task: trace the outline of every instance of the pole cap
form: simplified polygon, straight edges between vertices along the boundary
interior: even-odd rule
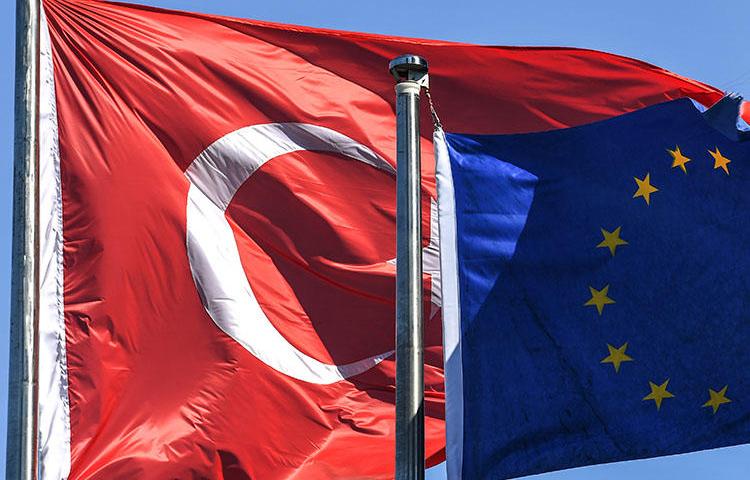
[[[405,54],[393,59],[389,64],[389,70],[396,80],[398,82],[411,81],[419,83],[423,86],[426,86],[428,68],[428,64],[427,60],[420,56],[411,54]]]

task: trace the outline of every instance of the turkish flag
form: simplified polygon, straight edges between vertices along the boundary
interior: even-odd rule
[[[45,0],[42,39],[42,149],[41,158],[42,278],[40,376],[40,447],[43,478],[98,479],[271,479],[392,478],[394,463],[395,115],[394,82],[387,70],[389,60],[403,53],[417,53],[430,61],[431,91],[448,130],[486,133],[535,131],[581,124],[686,95],[707,106],[722,97],[718,90],[633,59],[578,49],[490,47],[316,29],[94,1]],[[436,228],[431,214],[435,188],[429,113],[423,107],[422,130],[426,332],[425,336],[426,454],[430,466],[444,457],[444,399]]]

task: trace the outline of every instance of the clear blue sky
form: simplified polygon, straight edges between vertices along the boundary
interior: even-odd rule
[[[584,0],[578,2],[473,0],[454,1],[394,0],[361,1],[345,0],[273,0],[262,2],[242,0],[143,0],[140,2],[157,6],[320,27],[501,45],[554,45],[593,48],[639,58],[727,90],[750,96],[750,2],[743,0],[698,1],[694,0],[632,0],[616,2]],[[14,42],[14,0],[0,0],[0,7],[0,183],[0,452],[5,452],[5,430],[9,317],[12,187]],[[736,447],[687,455],[585,468],[533,477],[537,480],[661,480],[665,478],[744,480],[750,471],[750,447]],[[444,479],[444,469],[440,467],[428,472],[428,480]],[[3,461],[0,465],[0,476],[5,477]]]

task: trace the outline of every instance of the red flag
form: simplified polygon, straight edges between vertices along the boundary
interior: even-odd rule
[[[395,150],[394,83],[387,71],[388,61],[401,53],[416,53],[429,59],[432,91],[445,124],[453,131],[521,132],[577,125],[686,95],[707,106],[722,97],[718,90],[633,59],[577,49],[489,47],[315,29],[93,1],[44,0],[46,20],[42,33],[42,324],[40,428],[43,478],[85,479],[144,478],[287,479],[392,478],[394,455],[394,364]],[[444,397],[436,254],[437,231],[430,216],[434,183],[429,115],[423,111],[425,291],[426,452],[430,466],[444,456]]]

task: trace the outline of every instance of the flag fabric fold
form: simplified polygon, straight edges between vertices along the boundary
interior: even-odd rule
[[[432,89],[450,130],[483,133],[537,131],[583,124],[675,98],[689,97],[708,107],[722,96],[717,89],[639,61],[594,51],[559,48],[506,48],[333,31],[88,0],[44,0],[43,50],[50,67],[42,70],[49,108],[40,133],[50,148],[43,152],[41,195],[46,198],[42,250],[51,252],[41,289],[47,294],[42,319],[40,427],[41,465],[43,479],[180,478],[392,478],[394,453],[394,387],[395,127],[393,81],[387,71],[388,60],[408,51],[429,59]],[[444,392],[438,268],[425,268],[426,452],[430,466],[444,459]],[[435,193],[430,137],[423,135],[423,245],[433,267],[439,232],[432,216]]]

